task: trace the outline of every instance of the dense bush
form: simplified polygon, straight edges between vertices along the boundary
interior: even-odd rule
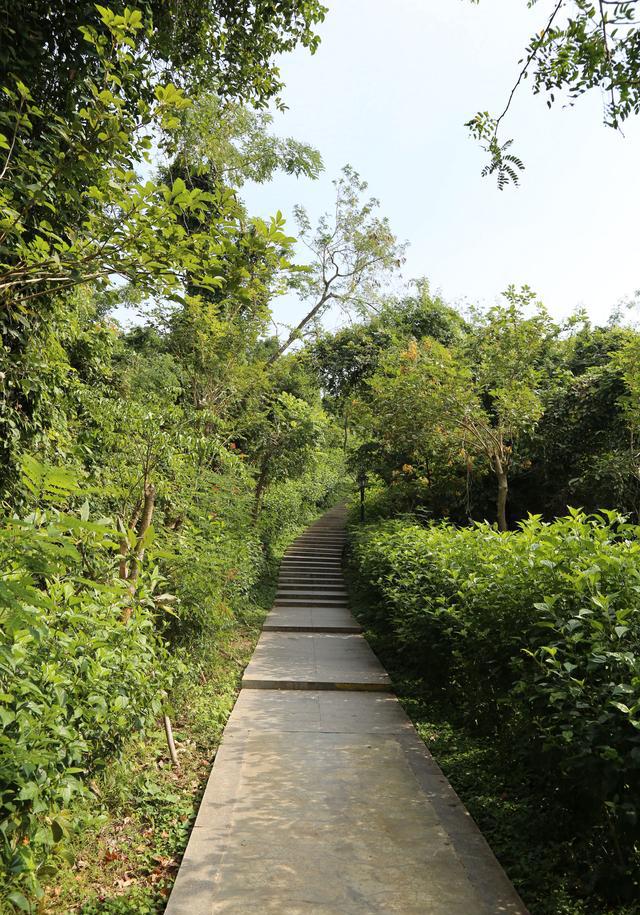
[[[298,478],[275,483],[266,494],[258,527],[267,555],[275,548],[283,546],[290,541],[300,528],[313,520],[322,509],[329,508],[350,490],[351,480],[346,475],[342,450],[325,446],[315,454],[305,473]]]
[[[0,654],[0,882],[9,888],[7,898],[19,908],[28,908],[22,890],[39,892],[39,883],[63,847],[68,830],[79,825],[72,811],[87,790],[90,778],[122,744],[133,731],[141,729],[158,717],[179,665],[172,660],[154,625],[155,611],[149,586],[143,587],[134,602],[126,583],[89,581],[85,561],[90,547],[93,558],[113,548],[110,525],[51,510],[37,512],[24,521],[7,521],[0,531],[0,604],[2,611]]]
[[[222,470],[204,475],[208,485],[197,499],[192,497],[179,530],[163,536],[171,550],[161,563],[168,580],[168,588],[178,599],[167,622],[172,638],[179,642],[211,649],[211,639],[234,626],[238,617],[252,609],[258,597],[262,581],[269,576],[287,543],[324,508],[338,500],[344,475],[344,463],[340,450],[327,448],[312,457],[309,468],[298,478],[275,482],[266,491],[262,508],[257,523],[252,518],[254,484],[250,469],[241,460],[227,457]]]
[[[533,516],[512,533],[500,533],[485,523],[462,529],[444,523],[426,527],[407,521],[393,521],[367,527],[354,536],[353,556],[357,574],[382,598],[379,621],[404,655],[408,667],[433,686],[448,693],[466,720],[506,741],[532,771],[547,770],[550,797],[556,794],[572,807],[579,820],[596,830],[618,867],[625,871],[638,834],[637,817],[640,805],[640,532],[615,513],[588,516],[577,511],[550,524]]]

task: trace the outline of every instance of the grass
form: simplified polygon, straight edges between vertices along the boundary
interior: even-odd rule
[[[460,722],[455,709],[412,671],[397,647],[376,621],[381,617],[370,594],[351,570],[347,576],[353,611],[365,629],[367,638],[389,673],[397,695],[420,735],[485,836],[489,844],[533,915],[640,915],[640,901],[624,900],[613,904],[599,897],[594,890],[594,875],[587,860],[588,840],[577,842],[571,818],[556,800],[545,793],[546,785],[518,763],[517,747],[499,747],[492,738],[474,732]]]

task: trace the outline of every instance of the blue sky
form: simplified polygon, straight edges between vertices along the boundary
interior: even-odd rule
[[[574,108],[556,107],[549,111],[542,96],[532,96],[525,82],[505,125],[504,134],[515,138],[514,149],[527,163],[520,188],[499,192],[493,180],[479,177],[485,156],[469,137],[464,123],[478,110],[500,111],[518,71],[518,62],[530,34],[544,22],[549,3],[541,0],[530,11],[524,0],[482,0],[478,6],[464,0],[324,0],[330,9],[321,28],[322,44],[314,57],[301,49],[281,59],[288,112],[276,115],[275,132],[310,142],[321,151],[327,170],[317,182],[278,175],[269,185],[244,187],[244,197],[252,213],[265,216],[279,209],[289,218],[294,204],[302,203],[315,217],[332,204],[332,180],[346,162],[354,166],[368,182],[398,236],[410,242],[404,278],[424,276],[452,303],[491,303],[510,282],[533,286],[554,316],[561,317],[584,305],[595,320],[605,320],[615,303],[640,288],[637,227],[640,214],[640,123],[627,122],[624,137],[602,125],[602,100],[597,92],[580,100]],[[295,301],[281,300],[274,309],[279,320],[293,322],[303,313]]]

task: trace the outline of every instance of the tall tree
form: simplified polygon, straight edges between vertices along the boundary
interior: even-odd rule
[[[282,220],[250,220],[227,182],[187,183],[181,174],[154,181],[144,177],[156,147],[175,153],[173,138],[192,102],[169,78],[176,71],[180,85],[190,86],[187,64],[208,68],[205,83],[222,98],[243,92],[258,105],[276,93],[278,82],[267,54],[285,48],[296,38],[313,45],[311,27],[322,9],[315,4],[255,5],[255,46],[243,44],[238,30],[236,67],[227,66],[231,50],[222,37],[237,29],[243,15],[237,4],[187,5],[210,37],[218,27],[219,45],[209,61],[197,57],[205,48],[183,46],[164,2],[155,4],[153,21],[148,4],[115,5],[115,9],[83,4],[39,3],[17,7],[0,18],[4,104],[0,114],[0,367],[2,390],[0,397],[0,492],[14,478],[18,451],[33,441],[47,420],[42,363],[33,353],[55,350],[52,333],[69,294],[81,284],[112,286],[115,276],[134,284],[138,296],[178,301],[196,310],[202,297],[217,300],[246,327],[263,321],[272,278],[285,264],[291,241],[282,230]],[[235,125],[215,158],[219,165],[243,129],[248,138],[232,163],[234,179],[240,176],[248,145],[262,134],[261,173],[266,176],[283,160],[314,173],[320,165],[318,155],[308,147],[281,144],[266,135],[259,117],[239,114],[236,105]]]
[[[178,82],[185,88],[214,89],[221,97],[234,98],[261,105],[277,97],[283,86],[275,58],[300,43],[314,53],[319,41],[315,28],[324,18],[327,9],[317,0],[281,0],[276,4],[262,0],[250,4],[224,0],[113,0],[103,5],[119,16],[127,8],[140,14],[145,22],[145,43],[163,80]],[[53,106],[57,114],[68,114],[77,107],[77,87],[85,78],[95,76],[97,62],[91,48],[82,40],[82,28],[99,28],[103,14],[100,7],[89,0],[0,0],[0,82],[4,83],[10,75],[28,85],[36,102]]]
[[[316,321],[333,305],[363,313],[380,303],[381,285],[386,277],[401,266],[404,258],[405,245],[399,243],[392,232],[387,218],[378,215],[379,202],[376,198],[362,199],[368,186],[353,168],[345,166],[339,179],[335,180],[336,198],[334,213],[321,216],[316,229],[312,228],[309,216],[302,207],[295,208],[300,237],[313,257],[311,264],[299,272],[295,287],[300,299],[308,310],[271,357],[270,362],[274,361],[294,343],[312,323]]]
[[[497,483],[496,512],[499,529],[506,530],[509,473],[519,453],[523,437],[533,431],[544,410],[540,387],[540,361],[548,338],[554,331],[540,305],[532,316],[525,315],[525,309],[536,305],[534,294],[525,286],[520,292],[511,287],[506,291],[507,306],[493,308],[476,316],[476,320],[460,346],[448,348],[428,337],[393,351],[370,382],[373,393],[369,411],[377,433],[397,453],[399,444],[424,463],[446,468],[453,461],[464,462],[469,468],[479,458],[491,470]]]

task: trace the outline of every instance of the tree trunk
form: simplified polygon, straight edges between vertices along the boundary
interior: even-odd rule
[[[128,525],[124,519],[119,520],[118,525],[121,530],[123,535],[120,541],[119,548],[120,557],[119,564],[119,577],[124,580],[127,580],[129,576],[129,569],[127,563],[127,556],[129,548],[129,540],[126,532],[131,530],[135,531],[137,526],[142,508],[142,500],[138,500]]]
[[[268,366],[277,361],[280,357],[291,345],[299,336],[301,332],[306,326],[323,308],[326,303],[333,297],[329,292],[330,281],[325,283],[325,288],[318,301],[307,315],[303,318],[277,350],[267,361]]]
[[[267,469],[263,466],[257,481],[255,492],[253,509],[252,514],[252,518],[255,523],[258,519],[260,512],[263,494],[267,484]]]
[[[501,531],[507,531],[506,509],[508,493],[508,479],[502,463],[497,455],[494,459],[494,469],[498,482],[497,507],[497,517],[498,529]]]
[[[119,574],[121,579],[128,580],[132,598],[135,592],[135,583],[139,575],[140,565],[144,557],[145,547],[141,541],[152,523],[155,505],[156,490],[153,484],[145,483],[143,502],[139,503],[134,512],[129,530],[134,530],[140,520],[140,529],[137,533],[137,542],[134,555],[128,569],[126,558],[128,547],[128,539],[123,537],[120,542],[120,549]],[[163,717],[165,734],[173,767],[181,768],[176,750],[170,718],[165,713]],[[131,619],[132,607],[128,605],[123,611],[122,620],[125,625]]]
[[[144,489],[144,499],[140,523],[140,529],[137,535],[138,542],[131,563],[129,575],[129,580],[134,582],[138,579],[140,565],[144,557],[145,548],[143,539],[152,523],[155,504],[156,491],[154,484],[146,483]]]
[[[180,769],[180,764],[175,745],[171,722],[168,715],[164,714],[163,719],[166,737],[172,764],[176,768]]]
[[[150,526],[152,521],[155,503],[155,487],[151,484],[144,484],[144,498],[141,504],[141,509],[137,508],[132,519],[130,530],[136,532],[138,542],[128,568],[127,563],[128,538],[123,537],[120,542],[120,549],[119,574],[120,578],[129,582],[129,589],[133,597],[136,587],[135,583],[138,577],[140,564],[144,556],[145,548],[139,543]],[[125,624],[129,621],[133,608],[129,606],[123,610],[122,619]],[[135,530],[138,523],[140,517],[140,532]]]

